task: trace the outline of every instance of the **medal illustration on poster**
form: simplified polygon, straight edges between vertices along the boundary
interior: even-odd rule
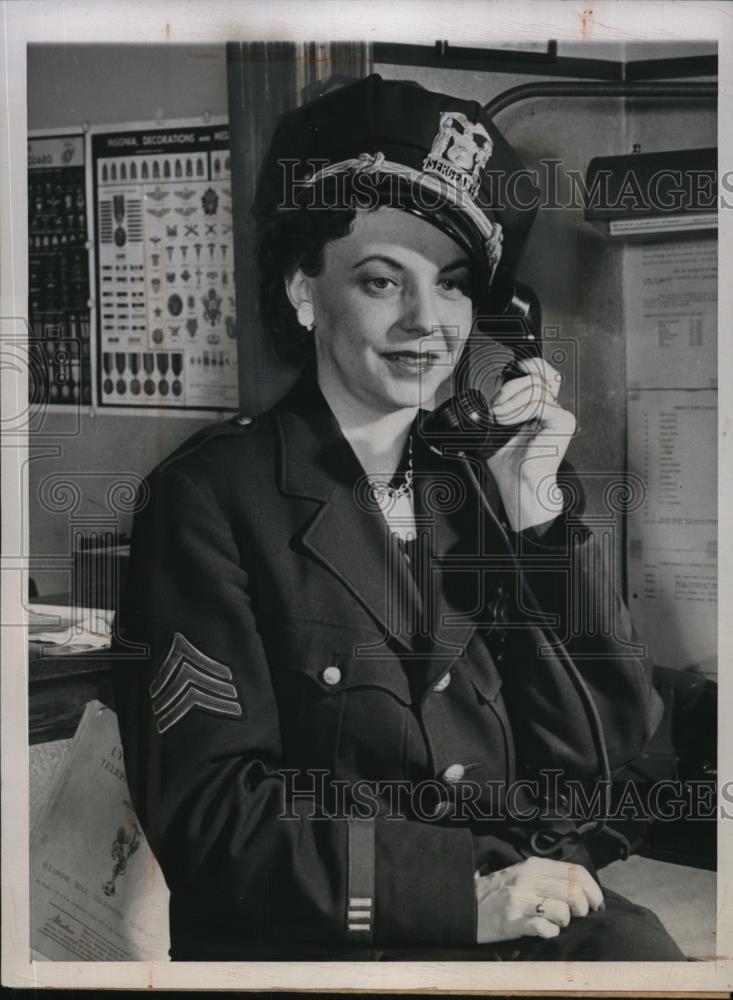
[[[162,129],[137,126],[129,130],[91,134],[96,228],[97,330],[97,384],[99,406],[201,409],[237,409],[238,392],[229,137],[227,125],[189,126],[180,124]]]
[[[31,402],[38,404],[71,405],[92,404],[90,350],[89,279],[85,182],[84,140],[80,133],[59,134],[54,136],[32,133],[28,143],[29,320],[31,334],[29,346],[42,378],[35,386]]]

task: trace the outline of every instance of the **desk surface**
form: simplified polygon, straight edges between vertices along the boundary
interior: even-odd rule
[[[615,862],[599,871],[600,884],[621,894],[633,902],[647,907],[657,914],[667,930],[687,957],[701,960],[714,958],[716,951],[716,872],[655,860],[639,856],[632,856],[628,860]]]

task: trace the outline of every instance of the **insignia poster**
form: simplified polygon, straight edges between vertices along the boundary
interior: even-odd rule
[[[91,131],[91,155],[95,211],[97,390],[100,407],[162,407],[178,409],[235,409],[237,401],[237,356],[234,326],[235,313],[229,135],[226,124],[205,126],[179,121],[175,127],[136,126],[122,131]]]
[[[36,377],[32,392],[39,404],[79,407],[92,402],[89,301],[88,236],[84,136],[80,133],[49,135],[43,131],[29,135],[28,152],[29,323],[31,334],[31,347]]]

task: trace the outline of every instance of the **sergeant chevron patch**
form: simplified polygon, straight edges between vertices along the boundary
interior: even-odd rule
[[[236,717],[243,715],[236,687],[231,683],[232,673],[228,667],[206,656],[180,634],[176,633],[171,648],[149,688],[157,731],[162,734],[183,718],[192,708],[201,708],[214,714]]]

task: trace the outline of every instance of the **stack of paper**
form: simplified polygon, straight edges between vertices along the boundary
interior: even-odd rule
[[[110,610],[90,608],[70,608],[53,605],[33,604],[29,611],[29,637],[32,641],[51,644],[55,646],[65,647],[74,652],[108,647],[111,642],[111,634],[114,612]]]

